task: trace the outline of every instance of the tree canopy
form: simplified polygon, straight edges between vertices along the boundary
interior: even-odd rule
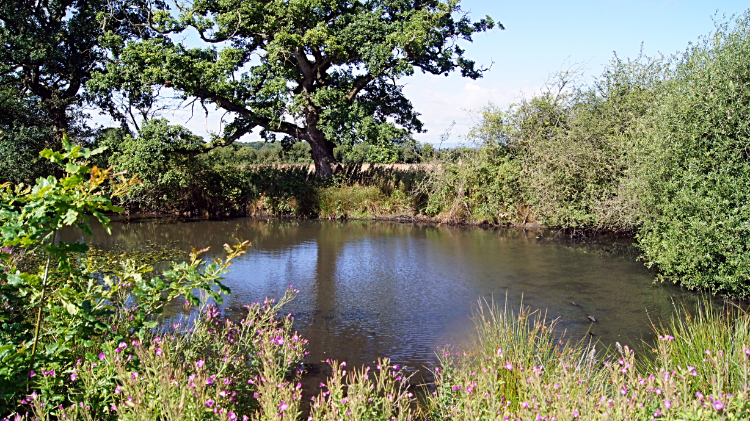
[[[457,69],[465,77],[477,79],[486,71],[467,58],[456,42],[460,39],[471,41],[474,34],[493,28],[495,24],[489,16],[473,23],[460,8],[458,1],[410,0],[196,0],[188,7],[179,6],[174,11],[162,6],[153,11],[152,26],[162,35],[130,42],[124,39],[105,69],[96,73],[89,85],[93,92],[105,97],[118,90],[130,96],[147,95],[154,86],[173,88],[185,98],[216,107],[229,114],[228,123],[222,132],[215,134],[206,148],[228,145],[257,128],[266,140],[274,140],[279,133],[285,142],[303,140],[310,144],[318,176],[330,177],[335,161],[333,149],[336,144],[366,141],[372,145],[407,140],[411,133],[424,130],[419,115],[405,96],[399,79],[413,74],[416,69],[433,74],[447,74]],[[206,47],[192,47],[182,40],[196,33]]]
[[[96,0],[12,0],[0,2],[0,85],[5,89],[15,89],[19,95],[26,98],[26,108],[42,109],[50,126],[58,132],[68,132],[72,130],[71,124],[76,118],[74,107],[94,99],[86,95],[85,87],[93,71],[105,71],[104,63],[111,53],[111,48],[119,42],[137,37],[146,39],[151,31],[148,27],[148,14],[141,0],[116,0],[112,1]],[[106,109],[111,108],[109,104],[100,103]]]

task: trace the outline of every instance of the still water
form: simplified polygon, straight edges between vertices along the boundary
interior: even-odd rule
[[[432,365],[438,347],[464,341],[472,331],[471,312],[481,298],[503,302],[506,298],[514,308],[522,304],[547,312],[548,318],[559,318],[559,325],[572,339],[592,338],[608,345],[617,342],[634,345],[653,339],[648,320],[667,320],[673,312],[673,301],[695,301],[695,296],[674,286],[653,283],[654,274],[638,262],[626,243],[583,245],[552,238],[552,232],[505,229],[483,229],[365,221],[336,222],[239,219],[220,221],[180,221],[157,219],[113,222],[110,237],[99,226],[90,242],[105,247],[116,245],[135,248],[147,242],[172,243],[183,249],[211,247],[210,254],[222,255],[222,244],[250,240],[253,246],[233,265],[224,282],[233,292],[222,304],[225,315],[240,315],[242,305],[269,297],[280,297],[290,284],[301,291],[298,298],[286,308],[295,315],[295,328],[309,339],[308,367],[315,367],[330,357],[356,365],[368,364],[385,355],[400,364],[415,368]],[[80,239],[73,231],[65,233],[66,241]]]

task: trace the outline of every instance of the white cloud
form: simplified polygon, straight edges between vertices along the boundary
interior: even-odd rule
[[[421,118],[428,132],[416,136],[419,141],[438,144],[441,136],[451,125],[455,120],[455,125],[452,129],[449,142],[454,143],[462,141],[461,136],[465,135],[475,123],[472,116],[471,112],[476,111],[489,104],[504,108],[516,101],[521,97],[522,92],[530,93],[538,90],[532,86],[526,89],[513,88],[497,84],[483,83],[483,81],[468,81],[464,79],[462,84],[458,84],[453,81],[444,84],[438,83],[440,78],[431,78],[430,82],[421,81],[408,85],[405,90],[407,97],[410,98],[416,110],[421,113]]]

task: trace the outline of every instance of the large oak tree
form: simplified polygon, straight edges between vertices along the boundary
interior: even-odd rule
[[[105,93],[117,88],[129,92],[148,92],[147,85],[173,88],[187,99],[199,100],[204,106],[213,105],[230,114],[230,123],[207,144],[207,148],[229,144],[259,127],[264,138],[273,140],[278,132],[287,140],[305,140],[311,145],[317,174],[322,177],[331,176],[334,162],[333,148],[336,143],[365,140],[372,143],[402,139],[412,132],[422,130],[422,124],[399,83],[400,78],[413,74],[416,69],[433,74],[445,74],[458,69],[464,77],[479,78],[484,70],[464,57],[464,51],[455,43],[460,39],[471,41],[473,34],[493,28],[494,22],[488,17],[473,23],[461,9],[457,0],[197,0],[174,10],[154,10],[152,23],[164,36],[128,43],[117,57],[90,85],[94,90]],[[182,40],[196,33],[205,46],[192,48]]]

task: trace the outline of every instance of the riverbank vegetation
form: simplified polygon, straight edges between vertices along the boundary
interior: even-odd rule
[[[221,283],[221,276],[248,245],[226,246],[227,257],[207,263],[199,257],[206,250],[193,250],[188,261],[170,264],[161,272],[132,258],[140,255],[112,254],[103,261],[99,252],[90,257],[85,242],[65,243],[56,240],[57,230],[74,225],[89,233],[87,218],[94,217],[107,228],[109,221],[102,211],[121,212],[101,190],[107,179],[118,196],[139,183],[85,164],[98,153],[66,142],[63,153],[44,150],[41,156],[64,168],[65,177],[39,179],[34,187],[2,185],[2,256],[0,323],[0,411],[7,419],[216,420],[336,420],[343,416],[358,420],[543,419],[623,420],[644,418],[726,420],[747,418],[749,405],[750,315],[738,307],[715,308],[707,300],[696,314],[676,314],[668,326],[653,326],[660,337],[656,344],[646,344],[638,357],[627,347],[599,350],[591,343],[571,341],[540,313],[523,308],[517,313],[493,303],[481,302],[475,314],[476,330],[473,343],[440,351],[432,383],[414,386],[402,368],[384,359],[370,367],[347,367],[345,362],[329,361],[333,374],[314,392],[309,406],[302,406],[303,392],[300,382],[307,341],[293,330],[292,315],[282,316],[283,307],[298,293],[290,288],[279,301],[269,299],[246,306],[239,320],[226,320],[215,306],[228,291]],[[168,306],[181,308],[187,318],[163,317]]]

